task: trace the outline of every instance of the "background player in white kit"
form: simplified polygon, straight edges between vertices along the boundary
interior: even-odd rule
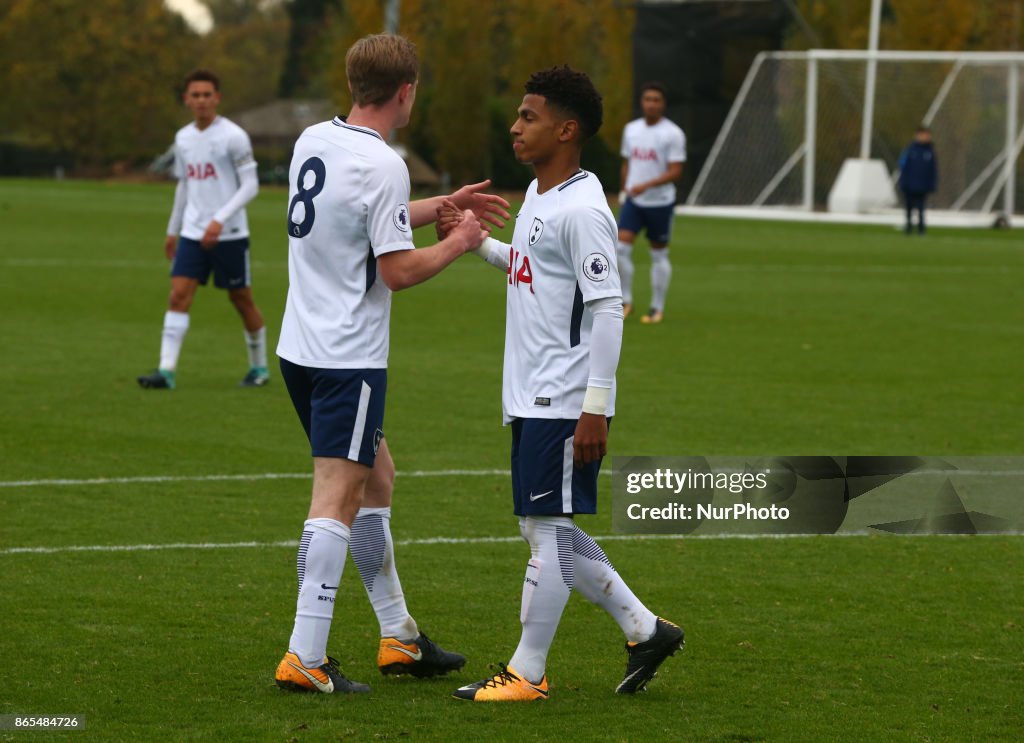
[[[137,378],[142,388],[173,389],[176,385],[176,367],[189,322],[189,311],[199,284],[205,285],[213,271],[215,286],[225,290],[243,321],[250,369],[239,385],[259,388],[268,382],[265,323],[252,295],[249,253],[249,233],[245,206],[258,192],[257,167],[248,135],[237,125],[216,113],[220,98],[218,77],[208,70],[196,70],[185,77],[184,101],[195,120],[178,131],[175,138],[174,172],[178,180],[164,251],[173,262],[168,310],[165,314],[158,370]]]
[[[622,157],[621,182],[625,197],[619,215],[617,252],[623,290],[624,314],[628,317],[633,307],[632,287],[633,275],[632,248],[637,234],[645,229],[650,244],[652,297],[649,311],[640,318],[644,324],[660,323],[663,318],[665,299],[672,272],[668,252],[676,194],[675,183],[681,176],[686,155],[684,132],[665,116],[666,98],[664,87],[658,82],[648,82],[641,87],[641,101],[642,117],[628,123],[623,131],[621,150]]]
[[[514,505],[522,534],[531,550],[522,591],[520,643],[508,664],[492,677],[457,689],[454,697],[477,701],[527,701],[547,698],[546,657],[572,588],[616,619],[627,637],[627,674],[615,691],[628,694],[643,689],[662,662],[682,645],[683,630],[651,613],[629,589],[595,541],[572,522],[575,513],[595,513],[599,465],[607,450],[608,425],[615,406],[615,374],[622,341],[622,300],[615,258],[615,223],[596,175],[580,169],[581,145],[598,131],[602,120],[602,100],[587,75],[557,66],[530,76],[512,133],[517,160],[532,165],[536,175],[527,192],[510,246],[488,238],[477,254],[507,272],[507,310],[502,402],[504,422],[512,427],[511,469]],[[441,214],[449,225],[455,209],[448,206]]]
[[[486,237],[478,218],[501,226],[509,215],[503,198],[478,193],[488,182],[462,188],[449,198],[464,211],[462,223],[437,245],[416,250],[411,239],[413,228],[433,222],[443,197],[409,203],[410,185],[406,164],[385,142],[391,130],[407,125],[415,98],[419,64],[413,44],[400,36],[381,34],[360,39],[346,54],[346,70],[354,104],[349,115],[307,128],[295,145],[289,176],[289,289],[278,349],[283,378],[311,445],[314,468],[313,494],[298,553],[299,596],[290,644],[276,671],[276,682],[285,688],[326,693],[369,692],[369,686],[347,679],[325,652],[337,591],[349,548],[380,623],[378,666],[381,672],[431,676],[462,668],[465,657],[441,649],[421,632],[408,610],[396,570],[389,524],[395,468],[383,433],[391,293],[431,278]]]

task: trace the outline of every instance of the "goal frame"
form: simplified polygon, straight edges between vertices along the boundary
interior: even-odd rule
[[[871,65],[881,62],[942,62],[954,64],[932,101],[922,124],[929,125],[964,68],[971,65],[1006,66],[1006,121],[1004,141],[998,155],[983,168],[979,174],[958,197],[950,208],[954,212],[966,213],[963,207],[988,181],[992,182],[981,209],[974,213],[990,214],[995,211],[999,193],[1003,196],[999,210],[1006,219],[1015,213],[1016,165],[1024,146],[1024,124],[1020,119],[1020,87],[1024,74],[1024,52],[950,52],[813,49],[804,52],[788,51],[760,52],[754,60],[720,131],[686,201],[687,211],[699,210],[701,193],[748,97],[760,69],[767,60],[797,60],[806,62],[806,83],[803,140],[771,178],[766,182],[753,203],[715,206],[716,212],[734,206],[746,211],[769,208],[763,205],[783,180],[802,162],[802,204],[791,208],[807,213],[814,211],[819,74],[820,63],[835,61],[860,62]],[[874,102],[870,97],[865,103],[865,114],[862,126],[862,151],[866,148],[865,141],[870,140]]]

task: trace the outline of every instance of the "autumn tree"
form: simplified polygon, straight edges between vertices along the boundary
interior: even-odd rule
[[[285,7],[290,22],[286,57],[278,88],[279,95],[284,98],[305,97],[323,93],[324,76],[321,71],[330,54],[327,44],[331,35],[327,33],[329,15],[338,11],[342,0],[287,0]]]
[[[214,22],[212,30],[204,36],[195,66],[209,67],[218,73],[224,93],[224,104],[221,109],[229,114],[233,111],[244,110],[267,102],[275,98],[283,67],[288,43],[289,19],[282,3],[268,3],[264,0],[206,0]]]
[[[591,75],[605,100],[605,124],[600,134],[606,150],[617,151],[621,129],[629,117],[633,98],[631,40],[634,9],[616,0],[508,0],[500,4],[457,0],[439,3],[428,0],[404,0],[399,31],[416,43],[421,62],[418,102],[409,129],[399,134],[459,182],[492,173],[495,157],[511,158],[508,135],[528,74],[541,68],[567,63]],[[351,106],[344,71],[344,52],[358,37],[383,30],[383,2],[349,3],[327,17],[332,55],[327,74],[330,94],[342,112]]]
[[[1014,50],[1024,47],[1024,1],[1015,0],[883,0],[883,14],[880,32],[882,48],[937,51]],[[864,49],[868,46],[871,0],[791,0],[816,37],[810,40],[794,25],[791,46],[798,49],[811,47]]]
[[[0,53],[1,111],[16,111],[16,130],[26,139],[73,154],[80,164],[97,164],[113,158],[139,158],[164,149],[172,137],[176,120],[176,85],[194,52],[196,39],[178,15],[171,13],[161,0],[52,0],[42,3],[31,0],[9,0],[0,19]]]

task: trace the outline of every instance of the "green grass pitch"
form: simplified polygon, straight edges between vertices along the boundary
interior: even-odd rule
[[[413,615],[436,640],[469,656],[463,674],[430,681],[382,679],[375,671],[377,625],[351,563],[346,568],[329,649],[350,676],[373,684],[374,694],[358,699],[297,696],[278,691],[271,679],[290,632],[295,593],[295,546],[308,503],[308,449],[278,374],[266,389],[236,389],[246,367],[241,325],[221,291],[199,291],[173,394],[142,391],[134,378],[155,366],[168,283],[161,245],[172,193],[168,186],[0,180],[0,511],[0,714],[85,714],[88,729],[73,734],[0,730],[0,740],[437,741],[963,741],[1018,740],[1024,725],[1024,541],[1019,537],[817,537],[783,540],[608,540],[604,546],[620,572],[651,608],[687,628],[687,648],[666,664],[646,694],[626,699],[612,694],[625,666],[621,635],[612,620],[577,596],[570,601],[549,660],[551,699],[541,706],[471,705],[448,698],[453,687],[489,675],[488,664],[507,660],[518,638],[519,591],[527,552],[510,511],[507,431],[499,426],[504,278],[478,260],[465,257],[436,280],[394,296],[387,432],[398,470],[393,525],[399,567]],[[891,228],[783,224],[678,218],[671,253],[675,272],[664,324],[652,328],[627,320],[619,381],[619,408],[609,445],[613,455],[1020,455],[1024,438],[1024,240],[1019,233],[939,230],[912,239]],[[287,285],[284,192],[265,189],[250,208],[255,293],[275,347]],[[646,249],[635,250],[639,309],[648,297]],[[601,514],[580,520],[593,535],[611,534],[607,497]]]

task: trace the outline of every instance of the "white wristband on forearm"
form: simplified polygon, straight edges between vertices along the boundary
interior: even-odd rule
[[[478,248],[470,251],[485,261],[503,270],[507,269],[508,265],[508,258],[509,246],[491,237],[487,237]]]
[[[587,386],[582,408],[582,412],[599,415],[605,415],[607,410],[610,388]]]

